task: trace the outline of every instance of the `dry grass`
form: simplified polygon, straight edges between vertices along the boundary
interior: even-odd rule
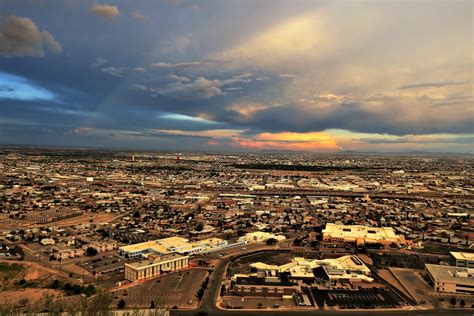
[[[20,300],[24,298],[28,298],[30,304],[37,302],[46,294],[58,297],[63,296],[62,292],[58,290],[47,289],[29,288],[18,290],[12,290],[2,291],[0,297],[0,304],[9,303],[7,304],[17,305]]]

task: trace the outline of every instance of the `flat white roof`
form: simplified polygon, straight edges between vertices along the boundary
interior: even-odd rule
[[[388,239],[395,239],[398,237],[395,233],[393,228],[389,227],[373,227],[361,225],[339,225],[331,223],[327,223],[325,228],[322,232],[329,235],[337,237],[356,238],[362,238],[381,239],[379,240]]]
[[[450,252],[452,256],[458,260],[474,260],[474,253],[460,252]]]

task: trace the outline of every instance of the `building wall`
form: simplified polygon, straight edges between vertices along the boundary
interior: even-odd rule
[[[158,276],[164,272],[168,272],[179,270],[188,267],[188,257],[180,257],[162,262],[155,262],[149,265],[137,268],[127,264],[126,263],[124,267],[125,279],[132,281],[140,280],[154,277]]]
[[[440,280],[436,280],[431,273],[427,270],[428,274],[428,275],[432,282],[434,289],[439,292],[452,293],[465,294],[467,293],[474,294],[474,287],[471,285],[465,284],[458,282],[451,282]]]
[[[470,268],[474,268],[474,260],[464,259],[459,259],[455,257],[450,253],[450,264],[454,266],[461,267]]]
[[[249,296],[260,296],[265,297],[269,296],[276,297],[280,297],[284,295],[292,295],[295,291],[293,287],[274,286],[256,285],[234,285],[234,292],[244,295]]]

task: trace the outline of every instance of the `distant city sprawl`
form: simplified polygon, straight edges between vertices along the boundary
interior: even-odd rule
[[[22,147],[1,149],[1,271],[5,310],[13,312],[36,312],[44,310],[85,311],[86,307],[115,313],[125,309],[140,310],[144,313],[186,310],[191,313],[238,309],[242,311],[283,309],[302,311],[350,309],[384,309],[397,311],[466,308],[472,305],[474,257],[471,248],[474,241],[472,216],[474,199],[472,156],[395,156],[360,154],[235,154],[127,152],[103,150],[47,149]]]

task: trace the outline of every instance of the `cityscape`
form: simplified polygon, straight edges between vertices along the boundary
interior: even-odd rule
[[[400,315],[474,315],[474,37],[472,0],[381,1],[271,0],[137,0],[131,1],[55,0],[0,0],[0,316],[34,315],[121,316]]]
[[[421,311],[440,310],[457,312],[473,307],[474,229],[471,215],[474,208],[474,159],[471,155],[435,156],[394,156],[350,154],[226,154],[125,152],[51,148],[47,149],[9,147],[1,150],[1,181],[2,295],[5,305],[19,313],[34,310],[48,298],[52,308],[71,313],[103,291],[108,305],[100,308],[146,310],[150,308],[179,315],[207,312],[278,310],[292,312],[355,310]]]

